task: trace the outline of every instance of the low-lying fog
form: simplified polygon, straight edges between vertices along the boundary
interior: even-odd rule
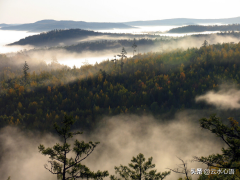
[[[80,53],[76,52],[71,52],[64,49],[34,51],[26,52],[29,56],[35,59],[39,59],[44,60],[48,63],[50,63],[53,56],[57,59],[60,64],[66,65],[72,68],[74,65],[79,68],[81,66],[86,63],[94,65],[96,62],[99,63],[105,60],[110,60],[114,59],[114,55],[117,55],[121,53],[122,48],[109,49],[105,49],[100,51],[89,51],[87,50]],[[177,48],[184,49],[195,47],[197,48],[201,47],[205,39],[205,37],[194,38],[189,36],[184,38],[177,41],[171,41],[163,44],[161,43],[159,44],[146,46],[142,45],[138,45],[136,50],[135,55],[138,53],[157,52],[169,51]],[[232,42],[237,43],[240,41],[240,39],[235,37],[227,36],[222,37],[218,35],[213,35],[207,39],[209,44],[226,43]],[[127,54],[128,58],[133,56],[133,47],[125,47]]]
[[[221,147],[225,146],[222,141],[207,130],[201,130],[198,120],[208,113],[201,111],[187,110],[177,114],[174,119],[165,122],[151,116],[121,115],[103,118],[105,125],[97,129],[89,135],[84,134],[78,136],[78,139],[87,142],[91,141],[95,142],[99,141],[100,143],[91,155],[85,160],[82,163],[88,166],[92,171],[102,170],[108,170],[111,175],[115,174],[114,166],[127,165],[131,162],[132,156],[136,157],[139,153],[143,153],[146,159],[153,156],[153,162],[156,166],[157,172],[163,172],[168,170],[166,168],[176,169],[181,162],[177,157],[183,159],[187,164],[188,170],[200,168],[206,169],[206,166],[196,162],[190,162],[194,156],[207,156],[214,153],[221,153]],[[44,164],[47,164],[48,158],[42,155],[38,152],[38,144],[43,144],[47,147],[51,147],[60,140],[57,136],[50,134],[41,135],[37,132],[27,133],[13,127],[6,127],[0,130],[0,151],[3,156],[1,160],[0,169],[1,178],[5,180],[11,175],[11,179],[38,180],[55,180],[56,176],[44,169]],[[172,173],[165,180],[175,180],[184,175]],[[193,179],[195,180],[200,176],[196,175],[192,175]],[[104,179],[110,179],[108,177]]]
[[[121,48],[118,49],[106,50],[96,52],[90,51],[85,51],[80,53],[70,52],[64,50],[44,51],[27,53],[30,57],[41,60],[44,60],[48,63],[50,63],[53,56],[55,56],[60,64],[63,64],[72,67],[74,66],[79,67],[83,65],[84,63],[93,64],[109,59],[110,60],[114,58],[114,55],[121,53]],[[139,26],[138,29],[125,29],[103,30],[99,30],[99,32],[124,33],[142,33],[142,34],[146,33],[159,34],[159,39],[162,36],[171,36],[178,37],[185,36],[186,38],[176,43],[172,43],[164,44],[156,46],[151,46],[147,47],[138,45],[136,53],[146,53],[150,51],[156,52],[157,51],[169,50],[177,48],[182,48],[184,49],[194,47],[200,47],[205,39],[200,37],[198,40],[194,40],[186,36],[195,34],[199,34],[199,33],[170,34],[166,33],[160,33],[176,27],[178,26]],[[27,50],[35,48],[29,45],[23,46],[3,46],[6,44],[11,43],[17,41],[22,38],[33,35],[38,33],[29,33],[25,31],[6,31],[0,30],[0,54],[13,52],[14,53],[25,49]],[[218,37],[217,35],[207,41],[211,44],[226,42],[233,42],[238,43],[240,39],[229,37]],[[133,52],[131,47],[126,47],[127,52],[128,52],[127,56],[130,57],[132,56]],[[84,39],[84,41],[94,41],[93,37]],[[200,34],[216,33],[217,32],[204,32]],[[97,40],[104,38],[106,39],[106,37],[101,37],[99,36]],[[112,39],[107,38],[111,41]]]

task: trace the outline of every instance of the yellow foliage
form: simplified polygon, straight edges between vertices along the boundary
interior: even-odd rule
[[[107,83],[106,78],[103,84],[103,86],[107,86],[108,82]]]
[[[95,111],[99,111],[100,109],[100,107],[99,106],[95,106]]]
[[[51,87],[49,85],[47,89],[48,93],[51,93]]]
[[[22,103],[20,101],[18,104],[18,109],[21,109],[22,107]]]
[[[15,83],[14,88],[17,89],[21,86],[20,85]]]
[[[20,124],[20,120],[18,118],[15,123],[15,125],[19,125]]]
[[[15,89],[10,88],[8,91],[8,94],[11,95],[16,92],[13,90]]]
[[[24,88],[25,87],[21,86],[19,88],[19,92],[21,95],[24,91]]]
[[[37,82],[33,81],[30,83],[31,87],[36,87],[37,86]]]
[[[98,77],[98,81],[101,82],[102,82],[103,77],[102,74],[99,74]]]
[[[164,75],[163,78],[163,79],[167,81],[168,79],[168,75]]]
[[[185,79],[186,76],[184,72],[181,72],[180,77],[183,79]]]
[[[57,115],[55,115],[55,120],[58,120],[59,118],[59,116]]]

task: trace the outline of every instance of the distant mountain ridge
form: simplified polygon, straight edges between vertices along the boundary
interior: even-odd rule
[[[24,31],[37,32],[50,31],[56,29],[76,29],[74,28],[89,30],[113,29],[115,28],[120,29],[122,29],[137,28],[133,26],[179,26],[186,25],[209,24],[235,24],[235,23],[239,24],[240,22],[240,17],[234,17],[234,18],[212,19],[201,19],[179,18],[169,19],[157,20],[141,21],[121,22],[117,23],[111,22],[90,22],[80,21],[62,20],[58,21],[54,20],[41,20],[34,23],[21,24],[15,25],[17,24],[0,24],[1,29],[0,30],[11,30]]]
[[[5,27],[18,25],[20,24],[7,24],[3,23],[1,24],[0,25],[0,29],[1,27]]]
[[[123,22],[123,24],[124,24],[132,26],[154,26],[171,25],[180,25],[178,26],[184,25],[188,25],[205,24],[216,24],[214,23],[227,24],[240,23],[240,17],[235,17],[233,18],[213,19],[199,19],[181,18],[168,19],[158,20],[140,21]]]
[[[128,25],[126,25],[122,23],[110,23],[94,22],[74,21],[68,21],[64,20],[60,21],[52,20],[42,20],[34,23],[23,24],[17,25],[11,25],[2,27],[1,30],[13,30],[22,31],[39,32],[48,31],[56,29],[69,29],[78,28],[88,30],[107,29],[120,28],[118,29],[125,28],[123,29],[131,28],[135,28]]]

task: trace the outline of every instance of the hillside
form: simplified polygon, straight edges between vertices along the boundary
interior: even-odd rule
[[[99,125],[103,116],[122,114],[152,114],[157,117],[165,115],[165,118],[174,116],[174,113],[186,109],[204,109],[213,110],[213,106],[208,105],[202,102],[200,103],[195,101],[195,97],[203,94],[210,90],[216,91],[221,83],[225,81],[233,82],[239,85],[240,81],[239,61],[240,55],[240,43],[236,44],[220,44],[197,48],[188,49],[187,51],[179,50],[163,53],[154,53],[140,54],[131,58],[123,60],[123,72],[122,74],[119,60],[116,65],[110,61],[105,61],[94,66],[88,65],[72,69],[62,66],[55,62],[49,65],[42,63],[34,66],[33,60],[29,59],[27,61],[30,67],[29,77],[26,83],[24,82],[21,69],[24,64],[14,65],[10,64],[11,60],[16,60],[24,62],[28,58],[20,54],[10,59],[1,54],[0,60],[2,64],[0,78],[0,128],[10,124],[29,129],[37,129],[43,131],[51,131],[54,122],[59,122],[63,118],[64,114],[70,114],[77,120],[76,127],[78,127],[90,129]],[[222,117],[229,117],[230,114],[236,118],[240,117],[239,111],[235,110],[222,111]]]
[[[222,41],[229,42],[240,42],[240,33],[229,33],[204,34],[181,37],[176,37],[174,38],[165,36],[143,35],[145,36],[139,35],[127,35],[120,36],[123,34],[112,34],[104,36],[98,36],[103,38],[102,40],[98,38],[97,40],[93,41],[83,41],[79,43],[73,44],[71,40],[68,46],[62,44],[58,46],[48,47],[42,47],[40,46],[36,48],[26,51],[29,55],[34,53],[37,54],[44,54],[60,52],[63,50],[72,53],[82,53],[86,51],[90,53],[92,52],[96,52],[104,54],[104,51],[110,52],[110,54],[114,54],[119,53],[122,47],[125,47],[128,52],[131,52],[129,55],[132,55],[132,50],[133,50],[132,46],[135,38],[135,42],[137,45],[137,51],[142,53],[152,51],[157,51],[168,50],[176,48],[201,47],[203,41],[206,40],[211,44],[214,44]],[[44,45],[48,44],[49,40],[54,38],[54,41],[58,38],[54,35],[48,38],[40,39]],[[35,42],[34,39],[32,41],[29,36],[29,42]],[[59,37],[59,40],[64,38]],[[119,36],[119,38],[116,37]]]
[[[122,23],[102,23],[94,22],[74,21],[66,21],[46,20],[42,20],[34,23],[23,24],[17,25],[6,26],[1,28],[1,30],[11,30],[22,31],[37,32],[50,31],[56,29],[73,29],[77,28],[89,30],[94,30],[119,28],[119,29],[123,28],[127,29],[128,28],[135,28],[130,26]]]
[[[37,35],[29,36],[16,42],[7,45],[31,45],[41,47],[50,46],[67,45],[71,45],[75,43],[79,43],[79,41],[87,41],[90,39],[95,39],[102,40],[100,39],[105,39],[132,38],[145,38],[143,37],[150,38],[155,38],[160,36],[154,35],[139,35],[127,34],[121,33],[123,34],[104,33],[96,32],[88,30],[76,29],[69,29],[67,30],[54,30],[47,32],[41,33]]]
[[[213,31],[239,31],[240,29],[240,24],[232,24],[230,25],[221,25],[209,26],[193,25],[186,26],[175,28],[172,29],[167,32],[169,33],[183,33],[196,32]]]

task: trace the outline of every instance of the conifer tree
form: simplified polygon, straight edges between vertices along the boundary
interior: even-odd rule
[[[134,57],[134,52],[136,52],[137,45],[136,44],[135,37],[134,40],[132,47],[133,47],[133,55]]]
[[[202,45],[204,47],[205,47],[209,44],[208,43],[205,39],[204,42]]]
[[[148,158],[148,161],[145,162],[145,160],[144,155],[140,153],[137,157],[133,157],[131,161],[132,163],[129,164],[129,167],[121,165],[118,167],[115,166],[115,171],[116,175],[118,173],[122,178],[126,180],[130,179],[139,180],[163,180],[166,176],[170,174],[170,171],[161,173],[157,173],[156,170],[152,170],[148,172],[146,172],[150,169],[155,167],[155,164],[152,164],[152,157]],[[111,175],[110,178],[112,180],[121,180],[113,175]]]
[[[119,56],[118,54],[117,56],[121,57],[121,65],[120,63],[121,69],[121,73],[123,73],[123,63],[124,65],[123,58],[128,56],[126,56],[127,53],[124,47],[123,46],[122,51]]]
[[[28,74],[27,72],[29,69],[29,67],[27,63],[26,64],[26,60],[25,63],[23,67],[23,70],[25,82],[26,82]]]
[[[204,129],[210,130],[212,133],[216,134],[216,136],[221,138],[226,144],[228,148],[222,148],[222,154],[214,154],[210,155],[207,157],[200,157],[194,156],[194,161],[200,162],[207,165],[210,169],[220,170],[220,171],[221,173],[214,177],[217,180],[224,179],[225,174],[221,171],[226,170],[228,171],[228,178],[231,179],[235,179],[240,178],[240,128],[239,124],[233,117],[229,117],[228,119],[229,121],[229,125],[226,125],[221,122],[219,117],[218,117],[214,114],[212,115],[211,115],[209,119],[205,118],[200,119],[200,126]]]
[[[74,146],[71,150],[71,145],[67,143],[67,140],[71,138],[75,135],[83,134],[79,131],[75,132],[70,132],[70,128],[74,122],[72,117],[65,116],[65,120],[63,122],[63,127],[58,126],[55,122],[54,127],[58,134],[61,138],[63,140],[63,144],[61,145],[58,143],[51,148],[46,148],[40,144],[38,148],[41,154],[45,155],[49,155],[51,160],[47,162],[49,162],[51,166],[49,169],[46,163],[44,167],[53,174],[57,175],[58,179],[65,180],[74,180],[78,178],[86,178],[101,179],[109,175],[107,171],[98,171],[95,173],[89,170],[89,168],[80,163],[89,156],[93,151],[96,147],[99,142],[92,142],[86,143],[82,141],[75,140]],[[71,157],[72,158],[67,158],[67,154],[72,151],[75,152],[76,156],[75,158]]]

